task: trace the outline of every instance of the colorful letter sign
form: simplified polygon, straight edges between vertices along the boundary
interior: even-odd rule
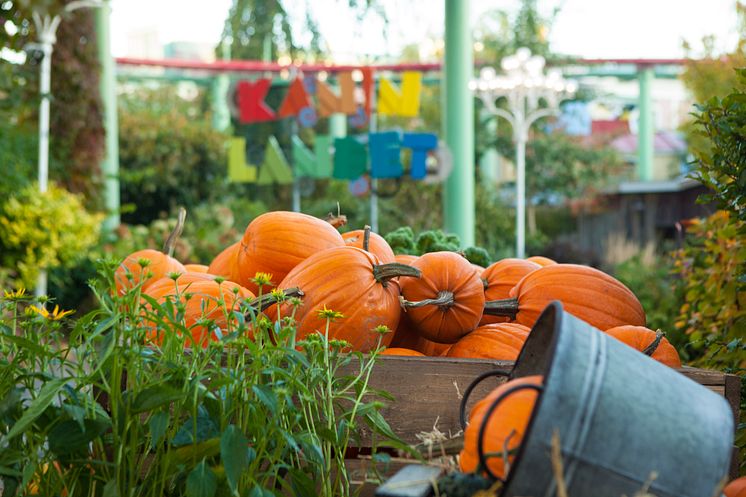
[[[237,86],[237,92],[239,111],[239,122],[244,123],[270,121],[275,119],[275,115],[271,108],[268,107],[264,100],[269,89],[271,81],[270,79],[261,79],[254,82],[244,81],[239,82]]]
[[[340,94],[338,97],[328,85],[323,82],[319,81],[316,88],[317,92],[318,110],[319,117],[323,118],[335,113],[353,114],[357,109],[354,98],[354,91],[355,87],[351,72],[345,72],[338,75],[337,80],[340,87]]]
[[[395,115],[407,117],[413,117],[417,116],[419,110],[421,87],[421,73],[417,72],[404,72],[402,75],[401,92],[397,91],[391,82],[382,78],[380,81],[378,101],[378,112],[382,115]]]

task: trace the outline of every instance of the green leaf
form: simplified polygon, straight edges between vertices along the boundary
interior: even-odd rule
[[[169,424],[170,418],[169,414],[166,412],[159,412],[151,416],[148,422],[151,438],[151,449],[155,450],[158,445],[165,434]]]
[[[255,485],[250,491],[246,497],[275,497],[275,495],[269,490],[257,485]]]
[[[245,435],[234,425],[229,425],[223,433],[221,440],[221,458],[229,485],[233,494],[237,493],[238,484],[241,474],[249,467],[249,455],[248,450],[249,446],[249,442]]]
[[[217,479],[215,473],[206,465],[204,458],[188,475],[186,483],[186,497],[213,497],[217,489]]]
[[[101,420],[97,420],[85,419],[83,430],[76,420],[68,420],[58,424],[51,430],[48,436],[48,441],[50,450],[59,455],[72,453],[81,450],[85,450],[90,442],[97,438],[107,431],[112,426],[108,422]]]
[[[196,420],[190,417],[171,440],[171,444],[176,447],[202,442],[215,437],[219,436],[219,431],[214,421],[209,416],[206,411],[202,410],[198,414]],[[194,438],[196,433],[196,439]]]
[[[220,453],[220,442],[219,438],[214,438],[203,442],[182,447],[168,453],[166,466],[168,469],[165,476],[170,476],[181,470],[180,467],[188,462],[202,458],[210,458]]]
[[[22,433],[43,413],[52,402],[63,386],[67,383],[68,379],[64,378],[57,378],[45,384],[41,389],[38,396],[32,401],[22,416],[12,427],[6,436],[6,440],[10,440],[16,436]]]
[[[261,402],[269,409],[270,413],[274,415],[277,409],[277,400],[276,396],[274,392],[270,387],[263,385],[255,385],[251,387]]]
[[[118,497],[120,496],[118,487],[115,478],[107,482],[103,489],[103,493],[102,497]]]
[[[138,393],[130,408],[131,412],[135,414],[153,410],[183,398],[184,394],[183,392],[174,388],[167,384],[163,383],[149,387]]]

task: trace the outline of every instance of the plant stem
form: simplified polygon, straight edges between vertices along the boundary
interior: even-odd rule
[[[454,305],[455,301],[453,292],[446,290],[438,292],[436,299],[424,299],[420,301],[411,301],[405,300],[402,296],[400,299],[402,306],[410,308],[417,308],[430,305],[437,305],[442,310],[446,310]]]
[[[665,337],[665,333],[660,329],[656,331],[656,336],[654,340],[641,352],[648,356],[652,356],[658,348],[661,343],[662,339]]]
[[[373,274],[375,279],[385,287],[386,287],[389,280],[393,278],[406,276],[420,278],[421,276],[421,271],[415,267],[400,263],[393,262],[395,263],[390,263],[375,265],[373,267]]]
[[[178,213],[177,222],[175,227],[169,235],[164,245],[163,250],[168,256],[172,257],[174,252],[175,246],[176,241],[180,236],[183,230],[185,224],[186,214],[186,210],[184,207],[180,207]]]
[[[364,233],[362,246],[363,250],[368,251],[369,251],[371,228],[369,225],[365,225],[364,229]]]

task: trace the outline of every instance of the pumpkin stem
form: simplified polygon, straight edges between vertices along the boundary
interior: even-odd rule
[[[653,342],[646,347],[642,352],[648,356],[652,356],[655,352],[659,346],[662,340],[665,336],[665,333],[659,329],[656,332],[656,336]]]
[[[179,207],[177,221],[176,225],[173,230],[169,235],[163,247],[163,252],[172,257],[174,252],[176,240],[180,237],[183,230],[185,224],[186,214],[186,209],[183,207]]]
[[[370,236],[371,232],[371,228],[369,225],[365,225],[364,230],[364,234],[362,247],[367,253],[369,250]]]
[[[483,286],[486,290],[489,286],[489,283],[487,279],[483,278],[480,278],[483,284]]]
[[[405,308],[417,308],[429,305],[437,305],[443,312],[454,305],[455,301],[453,292],[445,290],[446,291],[439,291],[435,299],[424,299],[420,301],[407,301],[402,295],[400,299],[401,306]]]
[[[260,312],[265,310],[279,301],[273,293],[268,293],[252,300],[249,304],[252,308]],[[284,298],[302,297],[305,295],[303,291],[298,288],[294,287],[284,290],[283,289]]]
[[[486,301],[485,304],[483,314],[495,316],[506,316],[514,320],[519,309],[518,298],[509,298],[507,299],[502,299],[490,301]]]
[[[347,224],[347,218],[345,215],[341,214],[341,210],[339,202],[337,202],[337,214],[335,215],[331,212],[327,214],[326,221],[330,223],[334,228],[338,229],[343,226]]]
[[[390,279],[397,277],[407,276],[419,278],[421,277],[421,271],[415,267],[400,263],[393,262],[395,263],[390,263],[375,265],[373,267],[373,274],[376,281],[386,287]]]

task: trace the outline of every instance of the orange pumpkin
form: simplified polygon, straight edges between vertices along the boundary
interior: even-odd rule
[[[208,271],[208,266],[200,264],[186,264],[184,265],[185,269],[189,272],[202,273],[207,273]]]
[[[478,438],[481,425],[487,422],[483,442],[483,453],[488,454],[497,454],[487,459],[487,466],[496,477],[506,479],[506,466],[501,455],[505,451],[512,453],[520,446],[534,407],[539,392],[529,389],[519,390],[508,395],[485,421],[485,415],[494,401],[514,386],[532,385],[541,386],[543,381],[542,376],[526,376],[503,383],[475,405],[471,411],[468,423],[464,432],[464,447],[460,454],[459,461],[461,472],[474,473],[479,466]],[[511,464],[514,456],[508,456]]]
[[[643,326],[635,326],[625,325],[615,327],[606,331],[607,334],[640,351],[645,353],[654,359],[673,368],[680,368],[682,364],[679,354],[673,345],[660,332],[656,332]]]
[[[497,323],[480,326],[452,345],[446,355],[450,357],[471,358],[479,358],[510,361],[516,360],[530,332],[529,328],[516,323]]]
[[[528,261],[533,262],[541,266],[555,265],[558,263],[557,262],[549,258],[542,256],[533,256],[526,259]]]
[[[410,265],[416,260],[417,260],[418,256],[406,254],[396,254],[395,257],[395,262]]]
[[[142,281],[141,291],[145,291],[154,282],[172,273],[185,273],[186,269],[181,263],[172,257],[175,244],[183,229],[186,217],[186,212],[185,208],[180,208],[176,225],[166,241],[162,252],[151,249],[139,250],[127,256],[119,266],[115,273],[116,295],[123,295]],[[140,261],[149,261],[146,267],[141,266]]]
[[[305,294],[302,305],[295,310],[297,333],[299,339],[317,331],[324,332],[327,320],[319,314],[324,308],[342,313],[344,317],[330,324],[330,338],[342,339],[350,343],[353,350],[368,352],[378,344],[379,335],[373,329],[384,324],[389,330],[396,330],[400,317],[399,284],[394,278],[402,276],[419,276],[419,271],[409,266],[394,263],[382,265],[375,255],[355,247],[343,246],[322,251],[308,258],[293,268],[281,284],[281,289],[298,288]],[[282,315],[286,316],[293,312],[290,302],[284,302],[280,309]],[[392,340],[393,332],[383,336],[382,345],[388,346]]]
[[[427,356],[444,356],[450,348],[450,344],[442,344],[430,341],[421,336],[415,329],[413,325],[408,318],[406,313],[403,313],[398,326],[391,342],[391,347],[404,348],[415,350]]]
[[[238,270],[238,264],[237,260],[240,247],[240,242],[236,242],[225,249],[218,254],[209,265],[207,272],[212,275],[219,276],[234,282],[241,283],[240,278],[240,273]]]
[[[452,252],[432,252],[420,256],[411,266],[422,271],[422,277],[418,279],[408,279],[402,282],[402,293],[408,317],[424,338],[439,343],[453,343],[478,325],[484,305],[484,288],[483,284],[470,262],[460,255]]]
[[[344,246],[344,240],[334,227],[326,221],[301,213],[280,211],[261,214],[249,224],[241,240],[237,258],[240,282],[255,294],[259,287],[251,281],[258,272],[271,274],[273,284],[277,285],[286,277],[291,270],[310,256],[330,248]]]
[[[425,354],[415,350],[405,348],[389,347],[382,352],[382,355],[404,356],[408,356],[425,357]]]
[[[118,295],[122,295],[142,281],[142,291],[146,291],[151,284],[171,273],[187,273],[186,269],[180,262],[169,255],[153,249],[146,249],[137,251],[127,256],[116,270],[115,275],[116,290]],[[142,267],[140,263],[143,259],[149,261],[146,267]]]
[[[384,238],[370,230],[369,226],[362,230],[354,230],[341,235],[347,245],[357,247],[375,254],[379,258],[382,263],[396,262],[394,252]],[[366,241],[366,230],[368,234],[368,247],[364,246]]]
[[[513,258],[507,258],[496,262],[489,266],[480,274],[485,283],[485,299],[489,301],[509,298],[510,290],[525,276],[531,272],[542,267],[537,263],[521,259]],[[493,316],[485,314],[480,321],[480,325],[510,321],[508,317],[500,316]]]
[[[724,495],[727,497],[746,497],[746,477],[742,477],[728,483],[723,490]]]
[[[540,314],[548,304],[555,300],[559,300],[567,312],[599,329],[604,330],[627,324],[638,326],[645,326],[645,313],[638,299],[627,287],[611,276],[592,267],[570,264],[556,264],[542,267],[526,275],[510,292],[511,298],[486,302],[484,313],[510,317],[520,324],[532,327]]]
[[[226,333],[229,327],[230,311],[238,310],[242,299],[253,299],[254,295],[246,289],[235,283],[227,281],[219,283],[211,279],[202,279],[196,276],[207,276],[196,273],[192,273],[190,278],[185,278],[185,288],[180,285],[177,292],[176,282],[167,277],[165,282],[157,282],[153,285],[155,292],[145,292],[163,304],[168,298],[183,300],[185,308],[183,323],[191,335],[191,340],[185,341],[185,346],[190,348],[196,346],[206,347],[209,341],[217,339],[215,333],[205,325],[197,323],[205,319],[213,320],[214,325]],[[148,337],[155,343],[161,345],[163,338],[163,333],[170,331],[152,329]],[[224,306],[218,304],[222,299]],[[187,300],[186,295],[191,295]]]

